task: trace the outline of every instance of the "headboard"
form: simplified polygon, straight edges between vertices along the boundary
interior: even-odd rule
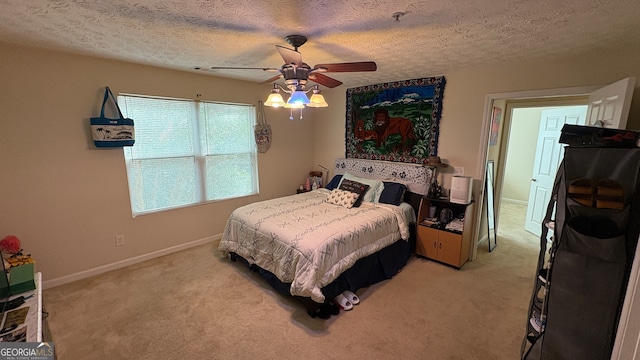
[[[335,160],[334,175],[342,175],[347,172],[357,176],[368,178],[373,178],[401,183],[406,185],[408,190],[405,194],[405,202],[410,203],[417,213],[422,196],[426,196],[434,178],[434,168],[418,164],[349,158],[339,158]]]
[[[420,195],[427,195],[429,189],[434,178],[434,169],[420,164],[415,164],[374,160],[347,158],[339,158],[335,160],[334,175],[339,174],[343,175],[346,172],[362,177],[379,179],[397,182],[405,184],[408,190]]]

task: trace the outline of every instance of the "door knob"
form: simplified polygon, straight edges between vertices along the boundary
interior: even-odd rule
[[[532,183],[533,182],[536,182],[538,180],[535,178],[531,178]]]

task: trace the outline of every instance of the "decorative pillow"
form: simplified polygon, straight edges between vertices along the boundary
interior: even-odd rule
[[[358,200],[359,194],[353,192],[337,189],[333,189],[330,194],[326,201],[333,204],[342,206],[348,208],[352,208],[354,203]]]
[[[358,194],[357,201],[353,205],[353,207],[359,207],[365,194],[369,188],[369,185],[364,184],[351,180],[345,179],[340,183],[339,189],[349,191]]]
[[[382,181],[378,180],[370,179],[359,177],[349,173],[345,173],[342,178],[341,183],[346,179],[351,180],[365,184],[369,185],[370,189],[365,193],[362,201],[374,202],[378,202],[380,196],[383,189],[384,189],[384,185]]]
[[[381,195],[379,199],[379,203],[384,203],[388,204],[399,205],[403,201],[406,188],[406,185],[400,183],[392,182],[384,182],[384,188]]]
[[[331,190],[338,188],[339,185],[342,178],[342,175],[338,174],[339,175],[335,175],[332,179],[325,187],[326,189]]]

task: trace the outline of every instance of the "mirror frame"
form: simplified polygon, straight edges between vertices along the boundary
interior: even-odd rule
[[[497,245],[497,234],[495,220],[495,214],[494,189],[494,160],[488,160],[486,167],[485,185],[486,195],[486,208],[487,212],[488,248],[490,253]]]

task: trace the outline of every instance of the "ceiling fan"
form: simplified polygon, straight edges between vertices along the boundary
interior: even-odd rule
[[[268,83],[283,78],[287,86],[295,88],[300,87],[304,88],[308,80],[327,87],[332,88],[337,87],[343,83],[322,73],[339,72],[351,72],[374,71],[378,68],[374,61],[319,64],[312,68],[307,64],[302,61],[302,55],[297,49],[307,42],[307,37],[300,35],[289,35],[284,38],[294,49],[276,45],[276,48],[283,59],[285,63],[279,68],[228,67],[211,67],[210,70],[237,69],[249,69],[275,72],[279,72],[279,74],[261,83]]]

